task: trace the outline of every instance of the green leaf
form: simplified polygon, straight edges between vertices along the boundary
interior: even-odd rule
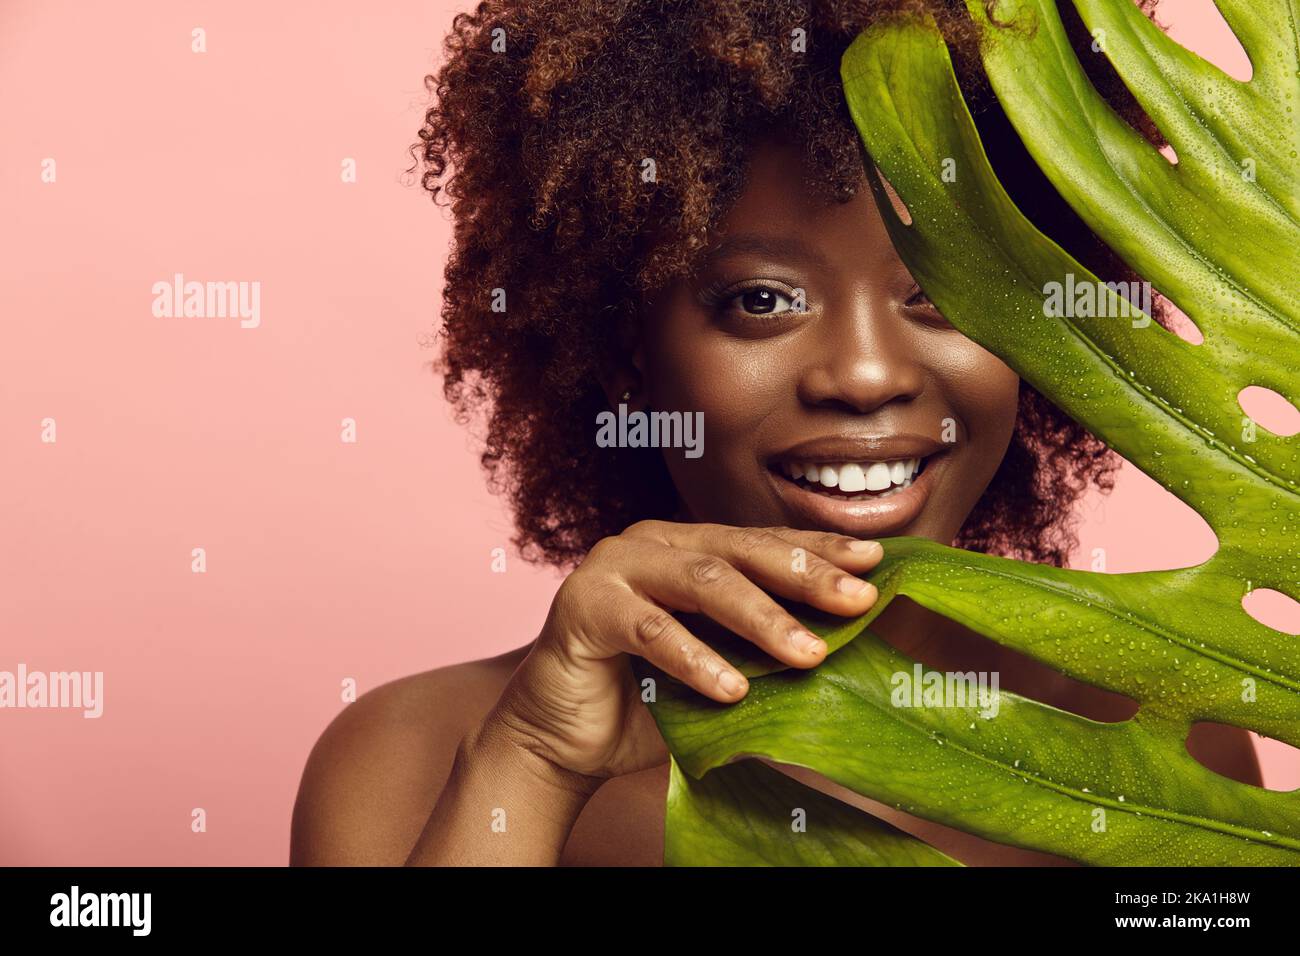
[[[674,826],[666,833],[665,865],[692,863],[743,866],[952,866],[957,862],[886,823],[804,785],[757,760],[745,760],[719,768],[697,780],[682,773],[675,761],[671,763],[668,811]]]
[[[1077,0],[1076,5],[1106,55],[1179,154],[1174,167],[1112,111],[1090,85],[1065,35],[1053,0],[1002,0],[993,13],[1007,28],[989,26],[982,0],[966,0],[986,29],[985,65],[1002,106],[1046,176],[1094,231],[1196,322],[1205,340],[1195,347],[1137,314],[1111,290],[1100,296],[1110,315],[1070,317],[1044,314],[1048,284],[1097,279],[1031,224],[1012,203],[988,163],[936,26],[925,18],[891,18],[865,31],[843,57],[842,74],[851,113],[872,158],[910,210],[910,226],[897,217],[872,169],[872,186],[894,243],[920,285],[954,326],[1001,357],[1041,392],[1203,516],[1219,538],[1218,552],[1202,565],[1173,571],[1112,575],[1063,570],[970,553],[917,539],[889,539],[875,579],[882,597],[859,621],[817,623],[832,639],[832,657],[811,673],[746,660],[752,688],[741,704],[721,707],[664,678],[653,713],[681,769],[702,783],[736,757],[755,756],[810,768],[857,793],[989,839],[1094,864],[1300,864],[1300,792],[1272,792],[1218,776],[1190,757],[1184,744],[1193,722],[1212,721],[1244,727],[1300,747],[1300,642],[1256,622],[1241,608],[1242,595],[1264,586],[1297,598],[1297,442],[1244,427],[1237,395],[1246,385],[1265,385],[1295,403],[1300,319],[1300,79],[1293,5],[1285,0],[1220,2],[1255,66],[1250,83],[1236,82],[1169,40],[1126,0]],[[1101,724],[1007,692],[966,707],[902,706],[895,694],[915,664],[863,629],[899,594],[1076,679],[1138,700],[1138,714],[1122,723]],[[695,784],[676,786],[667,821],[673,863],[697,862],[698,825]],[[743,790],[710,792],[710,820],[753,812]],[[767,837],[757,831],[738,856],[767,853]],[[836,851],[824,844],[801,851],[809,860]]]
[[[1300,860],[1300,840],[1293,808],[1279,794],[1242,785],[1236,794],[1183,751],[1178,726],[1170,722],[1102,724],[999,690],[995,706],[944,707],[896,706],[897,674],[913,675],[914,663],[868,631],[813,671],[788,670],[752,681],[748,696],[736,705],[702,704],[694,691],[672,682],[662,686],[654,712],[684,772],[706,781],[732,760],[750,754],[818,771],[836,783],[891,806],[998,841],[1104,865],[1141,862],[1286,865]],[[669,804],[666,862],[701,863],[720,859],[720,847],[688,842],[690,834],[708,830],[688,820],[687,799],[677,790]],[[833,836],[812,829],[791,842],[822,845],[802,851],[809,857],[840,851]],[[753,814],[748,793],[734,796],[732,814]],[[772,851],[746,848],[745,856]]]

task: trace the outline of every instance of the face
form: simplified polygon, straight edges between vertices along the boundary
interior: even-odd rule
[[[673,449],[663,451],[687,520],[831,530],[860,537],[914,535],[950,543],[997,469],[1010,440],[1016,413],[1019,378],[1013,370],[948,324],[926,299],[894,250],[866,181],[847,204],[821,200],[808,191],[799,157],[786,146],[765,146],[754,154],[744,194],[725,217],[698,273],[657,292],[646,307],[635,362],[641,378],[633,408],[704,413],[704,454],[692,459]]]

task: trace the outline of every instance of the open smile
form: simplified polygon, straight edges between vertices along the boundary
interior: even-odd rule
[[[900,533],[921,515],[936,480],[946,464],[946,447],[928,440],[878,439],[855,442],[828,441],[800,446],[769,461],[767,470],[775,491],[791,519],[791,526],[829,530],[858,537],[881,537]]]
[[[863,462],[805,463],[790,461],[784,463],[785,474],[790,480],[812,492],[854,501],[884,499],[910,487],[916,475],[923,469],[926,458],[914,458]]]

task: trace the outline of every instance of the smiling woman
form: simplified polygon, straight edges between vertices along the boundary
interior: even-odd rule
[[[956,537],[1003,460],[1016,425],[1019,377],[996,357],[955,330],[925,301],[893,247],[869,188],[860,188],[847,201],[828,201],[808,184],[811,176],[797,149],[760,142],[751,156],[745,190],[718,225],[719,250],[698,275],[675,282],[649,303],[626,376],[653,407],[702,409],[709,431],[710,455],[698,464],[665,458],[685,520],[829,530],[860,538],[914,533],[947,543]],[[753,302],[756,291],[804,302],[803,308],[772,308],[768,300]]]
[[[612,405],[611,396],[646,383],[626,364],[654,301],[690,278],[698,300],[736,331],[735,298],[757,306],[738,335],[754,335],[798,286],[737,268],[764,262],[815,265],[808,226],[789,219],[752,230],[719,230],[725,214],[752,188],[753,167],[759,148],[788,143],[784,171],[808,202],[842,204],[862,191],[865,156],[839,87],[839,57],[859,31],[881,17],[928,7],[948,34],[992,157],[1020,206],[1097,275],[1122,281],[1133,277],[1056,194],[1028,155],[987,88],[975,54],[976,32],[962,2],[887,0],[847,4],[767,2],[678,3],[668,15],[652,4],[543,3],[491,4],[456,22],[445,67],[428,84],[438,97],[420,134],[425,186],[436,200],[449,198],[457,226],[443,303],[445,393],[467,418],[488,413],[484,466],[515,507],[518,544],[532,557],[570,568],[597,542],[644,518],[670,519],[678,513],[678,493],[664,464],[643,454],[593,451],[585,423]],[[1117,462],[1099,442],[1030,388],[1023,387],[1007,454],[959,529],[960,546],[1060,565],[1071,546],[1071,506],[1089,486],[1109,487]],[[1155,143],[1159,135],[1100,56],[1087,56],[1084,65],[1118,110]],[[890,287],[919,323],[943,323],[891,250]],[[495,290],[507,290],[512,308],[503,314],[488,307]],[[1092,41],[1077,19],[1070,22],[1081,50]]]
[[[878,598],[865,576],[883,557],[877,537],[904,535],[1061,565],[1072,542],[1072,505],[1089,486],[1108,487],[1117,459],[995,356],[946,323],[896,254],[869,185],[870,167],[842,97],[838,61],[855,35],[878,18],[927,7],[946,32],[992,159],[1021,209],[1100,277],[1124,282],[1135,278],[1053,193],[984,87],[964,3],[911,0],[835,4],[753,0],[662,2],[486,2],[456,20],[421,137],[426,189],[450,197],[456,232],[443,295],[445,392],[465,417],[487,416],[486,471],[515,507],[517,542],[530,558],[570,569],[539,636],[506,655],[409,677],[372,691],[334,720],[311,754],[294,816],[295,863],[662,863],[666,746],[643,704],[628,660],[635,654],[722,705],[743,699],[749,682],[673,613],[702,614],[792,668],[816,668],[829,650],[776,600],[798,601],[834,615],[859,616]],[[1098,720],[1122,719],[1123,698],[1072,681],[900,599],[872,624],[884,639],[936,669],[999,673],[1001,686]],[[624,408],[700,416],[708,454],[598,440],[591,423]],[[970,837],[852,795],[839,794],[968,863],[1062,863],[1059,859]],[[1207,763],[1254,783],[1259,777],[1245,732],[1226,729],[1198,743]],[[1083,60],[1116,108],[1155,143],[1154,131],[1098,56]],[[490,306],[503,290],[512,306],[503,314]],[[1088,34],[1072,22],[1075,44],[1086,51]]]

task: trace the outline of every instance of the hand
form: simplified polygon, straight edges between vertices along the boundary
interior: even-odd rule
[[[667,761],[668,751],[645,705],[627,655],[636,654],[715,701],[730,704],[744,697],[749,683],[740,673],[672,616],[674,612],[702,613],[791,667],[808,668],[818,665],[828,652],[825,642],[808,632],[767,591],[843,617],[862,615],[878,598],[876,587],[856,576],[876,567],[883,553],[879,544],[832,533],[778,528],[758,529],[709,524],[644,521],[597,543],[557,592],[541,634],[512,677],[483,726],[496,736],[501,733],[562,771],[595,781],[652,767]],[[794,559],[799,547],[806,553],[802,563]]]

